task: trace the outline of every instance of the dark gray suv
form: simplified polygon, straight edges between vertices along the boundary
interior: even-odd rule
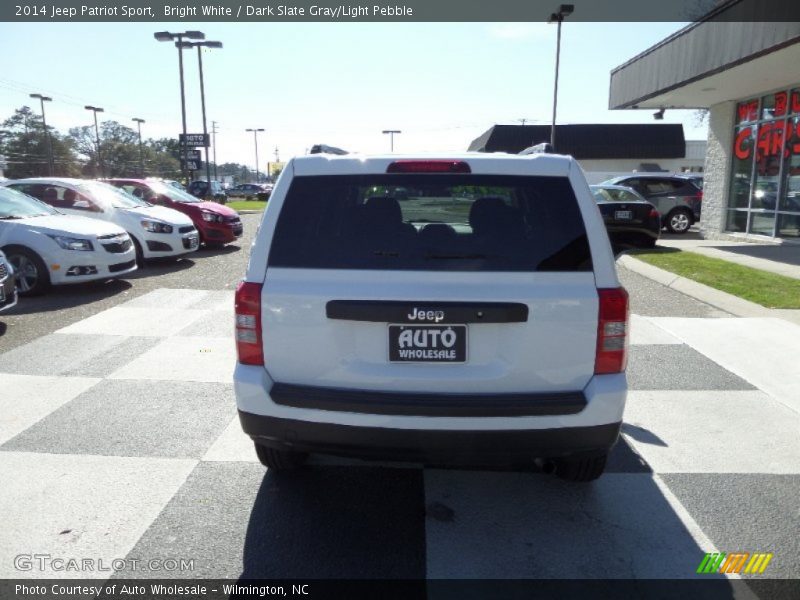
[[[607,180],[602,184],[620,185],[629,187],[640,193],[645,199],[654,205],[662,216],[662,226],[672,233],[685,234],[693,224],[700,220],[703,189],[703,177],[697,174],[633,173]]]

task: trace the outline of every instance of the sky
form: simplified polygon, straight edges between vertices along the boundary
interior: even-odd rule
[[[153,40],[154,31],[202,30],[208,40],[222,41],[224,48],[203,52],[208,127],[218,122],[217,161],[255,164],[253,136],[245,128],[265,128],[258,138],[260,171],[275,158],[276,146],[281,162],[319,142],[365,153],[389,151],[389,140],[382,129],[402,130],[395,138],[396,153],[465,151],[470,141],[495,124],[512,124],[523,118],[529,123],[549,124],[552,112],[556,26],[540,23],[60,23],[20,24],[0,23],[0,55],[7,57],[0,72],[0,122],[26,103],[38,112],[38,102],[27,97],[35,91],[54,98],[46,107],[48,124],[64,132],[71,127],[93,124],[92,113],[83,108],[88,104],[105,108],[100,119],[112,119],[135,128],[134,117],[144,118],[143,137],[176,137],[181,130],[178,52],[173,45]],[[565,23],[563,27],[557,123],[653,123],[652,110],[608,111],[609,71],[684,26],[680,23]],[[202,122],[196,49],[184,52],[188,132],[202,132]],[[693,111],[667,110],[663,123],[683,123],[686,139],[706,139],[706,126],[698,126]]]

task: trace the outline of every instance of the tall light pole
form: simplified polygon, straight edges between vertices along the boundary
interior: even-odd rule
[[[259,171],[258,164],[259,166],[258,152],[257,133],[265,131],[263,128],[249,128],[245,130],[248,132],[253,132],[255,148],[255,153],[256,175],[256,183],[260,182],[259,181]]]
[[[97,117],[97,112],[104,112],[103,108],[87,105],[84,109],[93,111],[94,115],[94,121],[96,136],[96,141],[97,155],[100,177],[102,178],[104,174],[104,167],[102,159],[101,149],[100,144],[99,129]]]
[[[216,147],[217,122],[212,120],[212,145],[213,151],[214,173],[214,179],[216,180],[218,179],[217,170]]]
[[[47,143],[48,166],[49,176],[54,176],[54,162],[51,137],[49,130],[46,123],[45,110],[44,103],[52,101],[52,98],[37,93],[33,93],[29,96],[40,100],[43,125]]]
[[[141,124],[147,122],[143,119],[139,118],[134,118],[131,120],[137,123],[138,133],[139,152],[140,158],[140,177],[144,179],[144,162],[143,147],[141,129]]]
[[[560,57],[561,29],[562,22],[566,17],[574,12],[574,5],[570,4],[562,4],[557,12],[551,13],[549,23],[557,22],[557,42],[555,68],[554,93],[550,143],[555,151],[557,102],[558,92],[559,67]]]
[[[185,42],[180,41],[175,43],[179,49],[197,47],[199,74],[200,79],[201,101],[202,117],[204,140],[207,136],[207,129],[204,86],[204,79],[202,57],[202,48],[223,48],[222,42],[213,41]],[[211,194],[211,179],[209,153],[209,147],[205,146],[206,171],[207,183],[207,193]]]
[[[383,130],[382,133],[384,134],[388,134],[390,137],[390,151],[393,152],[393,145],[394,135],[396,134],[400,134],[403,132],[399,130]]]
[[[179,69],[182,119],[182,132],[185,138],[187,132],[186,121],[186,109],[184,80],[183,57],[183,50],[179,45],[183,40],[183,38],[204,40],[205,36],[203,32],[193,30],[180,33],[173,33],[164,31],[154,33],[154,38],[158,41],[165,42],[177,40],[178,53],[179,59]],[[186,177],[185,160],[182,160],[182,174],[185,179]]]

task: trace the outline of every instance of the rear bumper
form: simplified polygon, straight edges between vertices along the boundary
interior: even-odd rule
[[[338,424],[309,422],[256,415],[239,411],[243,431],[259,443],[281,449],[346,456],[419,462],[438,462],[450,464],[484,464],[502,462],[530,461],[533,457],[550,458],[577,455],[589,455],[607,452],[618,440],[621,422],[586,427],[522,430],[409,430],[374,427],[358,427]]]
[[[617,440],[627,393],[626,374],[594,376],[582,391],[583,407],[565,411],[563,405],[532,414],[531,407],[542,400],[536,397],[519,412],[519,406],[507,405],[490,417],[483,396],[462,396],[469,400],[481,400],[479,405],[452,406],[450,402],[460,395],[412,394],[377,392],[354,397],[349,393],[343,406],[339,397],[306,397],[277,388],[265,368],[237,364],[234,377],[237,404],[244,432],[260,443],[281,448],[340,455],[435,462],[480,464],[487,460],[545,458],[607,451]],[[397,400],[411,399],[411,410],[398,410]],[[429,404],[426,411],[420,411],[418,400]],[[374,404],[369,411],[369,397],[373,398]]]

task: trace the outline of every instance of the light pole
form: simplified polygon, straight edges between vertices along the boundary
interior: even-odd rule
[[[180,33],[174,33],[164,31],[154,33],[154,38],[158,41],[165,42],[177,40],[178,53],[179,59],[179,67],[181,102],[182,122],[182,132],[185,138],[187,132],[186,121],[186,108],[185,99],[184,76],[182,50],[179,44],[183,41],[183,38],[204,40],[205,36],[204,33],[199,31],[188,31]],[[182,174],[185,180],[186,178],[185,160],[182,160]]]
[[[556,121],[559,71],[561,34],[561,25],[565,17],[574,12],[574,5],[570,4],[562,4],[557,12],[551,14],[549,23],[557,22],[557,42],[555,68],[555,72],[554,93],[550,143],[555,151],[556,129]]]
[[[216,144],[217,122],[212,120],[212,143],[213,151],[214,173],[214,179],[218,180],[217,170],[216,149]]]
[[[139,150],[140,158],[140,177],[144,179],[144,160],[142,139],[141,128],[141,124],[147,122],[143,119],[139,118],[134,118],[131,120],[137,123],[138,133]]]
[[[104,173],[104,168],[102,158],[100,143],[99,130],[97,116],[97,112],[104,112],[103,108],[87,105],[84,109],[93,111],[94,115],[94,120],[96,136],[96,143],[98,164],[99,168],[100,178],[102,178]]]
[[[223,48],[222,42],[212,41],[190,42],[179,42],[175,44],[180,48],[186,48],[197,47],[200,83],[202,116],[204,140],[207,136],[207,129],[204,86],[204,79],[202,57],[202,48]],[[206,144],[205,149],[207,188],[209,195],[211,191],[211,178],[209,154],[209,148]]]
[[[393,152],[393,145],[394,135],[396,134],[400,134],[403,132],[399,130],[383,130],[382,133],[384,134],[388,134],[390,137],[390,152]]]
[[[29,97],[39,99],[41,104],[42,120],[47,143],[48,165],[49,176],[54,176],[54,162],[51,137],[46,121],[44,103],[52,101],[52,98],[36,93],[32,93]]]
[[[266,131],[262,128],[249,128],[245,130],[248,132],[253,132],[255,148],[255,154],[256,176],[256,183],[259,183],[258,153],[257,134],[256,133]]]

